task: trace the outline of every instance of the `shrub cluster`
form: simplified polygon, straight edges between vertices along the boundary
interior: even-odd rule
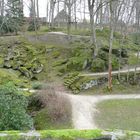
[[[26,130],[32,128],[33,124],[33,122],[31,118],[26,112],[27,107],[28,103],[28,101],[26,97],[13,85],[15,84],[9,83],[8,84],[1,86],[0,87],[0,130]]]

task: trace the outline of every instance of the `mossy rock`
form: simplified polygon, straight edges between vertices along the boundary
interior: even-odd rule
[[[5,60],[3,64],[4,69],[5,68],[9,68],[7,69],[12,68],[13,62],[12,60]]]
[[[42,72],[44,67],[43,64],[42,64],[37,60],[35,60],[32,64],[31,70],[33,72],[31,73],[38,74]]]
[[[3,67],[4,61],[4,60],[0,55],[0,68]]]
[[[93,72],[100,72],[105,71],[106,67],[105,66],[105,61],[99,58],[97,58],[92,61],[91,70]]]
[[[33,66],[34,65],[30,63],[26,63],[25,66],[27,69],[31,69]]]
[[[2,48],[1,49],[3,53],[0,52],[0,66],[9,69],[18,70],[21,74],[30,79],[34,78],[33,73],[36,74],[37,74],[43,71],[43,66],[40,62],[39,58],[36,58],[38,52],[37,52],[35,47],[34,49],[32,44],[27,42],[28,41],[20,41],[20,38],[15,39],[18,40],[19,43],[16,42],[18,41],[13,40],[11,43],[9,40],[3,44]],[[3,58],[9,58],[9,54],[12,55],[12,59],[11,56],[9,60]]]
[[[115,56],[113,56],[112,59],[112,69],[114,70],[118,70],[119,68],[119,61],[117,57]]]
[[[28,80],[27,82],[27,80],[22,78],[21,80],[18,75],[20,74],[16,72],[9,69],[10,70],[5,69],[1,68],[3,69],[0,69],[0,84],[4,84],[8,82],[13,82],[16,86],[26,88],[24,87],[29,87],[30,85]]]
[[[33,74],[26,68],[24,67],[20,67],[19,70],[23,75],[30,79],[34,78],[33,77]]]
[[[68,69],[71,70],[79,71],[83,70],[83,65],[84,67],[85,61],[86,59],[83,57],[74,57],[70,58],[67,64]]]
[[[68,61],[68,59],[61,59],[59,60],[55,62],[54,62],[53,66],[55,67],[56,66],[60,66],[66,64]]]
[[[54,50],[54,52],[52,52],[52,57],[54,58],[58,58],[61,54],[59,50]]]
[[[59,73],[61,73],[65,74],[68,70],[66,63],[65,65],[59,66],[57,69]]]

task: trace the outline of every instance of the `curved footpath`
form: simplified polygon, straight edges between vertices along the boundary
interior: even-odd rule
[[[69,99],[70,99],[72,106],[72,112],[73,124],[75,129],[94,129],[98,128],[95,123],[94,119],[94,115],[98,110],[96,108],[96,104],[100,102],[105,100],[116,99],[140,99],[140,94],[136,94],[122,95],[100,95],[92,96],[84,95],[80,95],[66,94]],[[62,95],[62,92],[61,93]]]
[[[136,72],[140,71],[140,67],[135,68],[137,69],[133,68],[132,68],[128,70],[127,68],[127,70],[113,71],[112,70],[112,75],[115,75],[120,73],[123,74],[121,73],[133,72],[138,71]],[[85,77],[94,76],[103,76],[108,75],[108,72],[101,72],[99,73],[91,73],[85,74],[81,74],[81,76],[87,76]]]

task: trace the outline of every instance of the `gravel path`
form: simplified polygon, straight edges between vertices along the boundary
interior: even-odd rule
[[[140,94],[136,94],[122,95],[106,95],[92,96],[80,95],[66,94],[69,98],[71,102],[72,106],[72,118],[75,130],[76,129],[96,129],[97,127],[94,120],[94,115],[98,110],[96,109],[96,105],[97,103],[105,100],[116,99],[140,99]]]
[[[101,76],[108,75],[108,72],[102,72],[100,73],[95,73],[85,74],[81,74],[81,76],[87,76],[85,77],[92,76]],[[128,70],[121,70],[120,69],[120,73],[127,73],[128,71]],[[112,75],[118,74],[119,72],[119,71],[112,71]],[[135,72],[135,68],[130,68],[132,69],[129,69],[129,72]],[[137,66],[136,71],[140,71],[140,67],[138,67]]]

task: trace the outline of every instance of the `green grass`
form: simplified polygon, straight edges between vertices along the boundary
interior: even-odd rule
[[[97,104],[97,108],[99,112],[97,113],[96,114],[95,119],[98,126],[103,129],[121,129],[126,130],[139,131],[140,129],[140,100],[138,99],[136,100],[112,100],[104,101],[100,103]]]
[[[63,139],[68,140],[76,138],[96,138],[102,136],[101,131],[102,130],[78,130],[68,129],[66,130],[45,130],[40,132],[42,136],[43,137],[50,136],[48,137],[57,138],[65,138]]]
[[[103,131],[101,130],[77,130],[71,129],[68,129],[64,130],[46,130],[38,131],[38,132],[40,135],[40,139],[43,140],[48,138],[54,140],[54,139],[65,140],[74,140],[80,138],[85,139],[89,139],[98,138],[102,136],[101,132]],[[5,132],[0,132],[1,135],[1,133],[4,134],[8,134],[8,136],[6,137],[0,137],[0,140],[8,140],[6,139],[15,140],[19,140],[23,138],[25,139],[26,138],[30,140],[34,139],[34,136],[28,136],[30,137],[24,136],[19,135],[23,132],[17,131],[3,131]],[[28,132],[25,132],[25,136],[26,134]]]
[[[137,56],[131,52],[131,53],[128,59],[128,62],[130,66],[135,66],[139,64],[140,60],[140,58],[137,58]]]
[[[14,131],[8,131],[0,132],[0,134],[3,133],[1,134],[6,134],[8,135],[4,137],[0,137],[0,140],[17,140],[26,139],[30,140],[37,139],[37,138],[41,140],[47,139],[52,140],[75,140],[79,139],[84,140],[94,139],[98,138],[97,139],[103,136],[102,134],[102,130],[97,129],[95,130],[80,130],[69,129],[65,130],[47,130],[37,131],[37,132],[40,136],[37,137],[33,136],[26,136],[27,134],[27,130],[26,132]],[[126,136],[125,140],[131,140],[136,137],[139,137],[140,135],[140,133],[139,132],[131,131],[124,131],[124,134],[126,134]],[[109,130],[106,132],[110,132],[113,130],[109,131]]]
[[[47,108],[42,109],[39,113],[38,111],[38,113],[34,119],[35,124],[35,128],[38,130],[50,129],[54,130],[59,129],[69,129],[67,128],[71,129],[72,127],[72,125],[71,118],[67,118],[67,120],[63,121],[51,121],[53,120],[49,117]]]

